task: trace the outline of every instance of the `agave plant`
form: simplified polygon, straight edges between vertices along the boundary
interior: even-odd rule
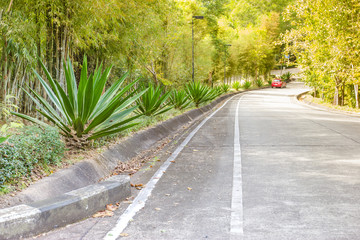
[[[255,83],[257,87],[262,87],[263,85],[263,81],[261,79],[257,79]]]
[[[236,90],[236,91],[240,91],[238,90],[242,87],[241,86],[240,82],[237,81],[232,84],[232,88]]]
[[[251,82],[249,81],[245,81],[243,85],[241,86],[245,89],[249,89],[251,86]]]
[[[190,99],[195,103],[196,107],[200,107],[200,104],[210,101],[221,95],[221,91],[220,90],[215,88],[213,89],[205,85],[200,82],[191,82],[186,85],[186,91]]]
[[[164,88],[159,86],[155,87],[151,84],[148,88],[142,87],[144,94],[136,101],[139,107],[137,111],[147,116],[154,116],[159,115],[168,111],[174,107],[172,106],[167,106],[166,102],[170,95],[170,92],[168,92],[164,93]]]
[[[170,96],[170,102],[176,109],[180,109],[180,110],[184,109],[189,106],[191,102],[189,99],[187,94],[185,90],[173,90]]]
[[[78,87],[71,61],[64,62],[66,85],[66,90],[62,88],[58,82],[52,78],[45,66],[41,63],[42,68],[46,75],[49,85],[36,71],[35,73],[49,98],[49,102],[39,94],[30,88],[31,94],[25,90],[25,91],[36,104],[38,108],[37,111],[56,126],[66,138],[68,145],[75,147],[83,147],[90,140],[120,132],[137,124],[132,122],[139,116],[135,115],[128,117],[138,106],[131,106],[144,92],[130,91],[136,82],[135,81],[123,87],[122,85],[127,76],[127,73],[118,80],[102,95],[108,77],[110,73],[111,67],[107,68],[102,72],[102,66],[94,70],[94,73],[88,76],[87,67],[87,60],[85,56]],[[35,118],[20,113],[12,112],[12,114],[41,125],[47,125],[47,124]]]
[[[281,79],[284,81],[289,82],[291,78],[292,74],[289,72],[286,73],[282,75],[281,74]]]
[[[220,86],[223,93],[227,93],[230,89],[230,85],[226,84],[224,84],[220,85]]]

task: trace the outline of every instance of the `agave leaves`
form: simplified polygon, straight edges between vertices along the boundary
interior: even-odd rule
[[[230,85],[226,84],[223,84],[220,86],[223,93],[227,93],[230,89]]]
[[[6,141],[7,141],[7,139],[11,136],[6,136],[4,137],[0,137],[0,144]]]
[[[32,94],[25,90],[25,91],[36,104],[38,108],[37,111],[60,129],[61,133],[69,139],[75,139],[82,144],[89,140],[116,133],[136,125],[136,123],[132,123],[139,115],[128,117],[138,106],[131,106],[144,92],[130,91],[136,82],[133,82],[123,87],[122,86],[127,76],[127,73],[118,80],[102,95],[108,77],[110,73],[111,67],[107,68],[102,72],[102,66],[94,70],[94,73],[88,76],[86,56],[84,58],[79,84],[78,87],[76,80],[72,64],[69,58],[64,64],[67,94],[58,82],[53,79],[47,70],[45,66],[41,63],[42,68],[47,76],[48,84],[36,71],[35,73],[49,98],[49,102],[34,90],[30,89]],[[44,125],[45,123],[24,114],[12,112],[15,115],[38,124]]]
[[[240,91],[238,90],[242,87],[241,86],[240,82],[237,81],[232,84],[232,88],[236,90],[236,91]]]
[[[245,81],[242,86],[242,88],[247,89],[249,89],[251,87],[252,83],[249,81]]]
[[[170,95],[170,92],[163,93],[163,87],[158,86],[156,87],[155,88],[152,84],[146,89],[142,91],[145,91],[143,95],[136,101],[139,107],[137,111],[141,113],[146,116],[154,116],[159,115],[168,111],[174,107],[172,106],[168,106],[167,107],[166,102]]]
[[[190,104],[191,102],[185,90],[173,90],[170,96],[170,103],[177,109],[181,110],[187,108]]]
[[[198,107],[203,103],[210,101],[222,94],[218,89],[213,89],[205,85],[200,82],[191,82],[186,85],[186,91],[190,99],[195,103],[196,107]]]

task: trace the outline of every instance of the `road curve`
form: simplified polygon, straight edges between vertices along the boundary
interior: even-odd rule
[[[304,91],[302,84],[292,83],[285,89],[264,89],[235,96],[207,121],[192,137],[158,180],[144,206],[132,218],[121,234],[128,239],[235,239],[260,240],[315,239],[319,240],[346,239],[360,239],[360,134],[360,119],[310,108],[297,103],[293,96]],[[114,217],[101,219],[91,219],[38,237],[38,239],[102,239],[109,234],[130,204],[124,204]],[[134,177],[138,182],[151,172],[145,170]],[[164,153],[159,155],[160,159],[170,157]]]

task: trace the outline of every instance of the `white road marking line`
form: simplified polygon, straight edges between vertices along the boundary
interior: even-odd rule
[[[239,109],[241,100],[243,96],[241,96],[237,104],[235,116],[234,137],[234,155],[233,178],[232,198],[231,207],[231,218],[230,233],[232,237],[238,237],[243,236],[243,217],[242,182],[242,169],[241,150],[240,141],[239,118]]]
[[[202,126],[214,115],[228,103],[236,95],[228,99],[224,104],[205,119],[196,127],[176,149],[172,154],[163,164],[152,177],[146,185],[140,192],[134,200],[132,204],[130,204],[123,214],[119,218],[114,228],[109,231],[103,239],[106,240],[110,240],[117,239],[138,211],[142,209],[145,205],[145,203],[150,195],[156,184],[170,165],[171,161],[175,160],[178,155],[189,142]]]

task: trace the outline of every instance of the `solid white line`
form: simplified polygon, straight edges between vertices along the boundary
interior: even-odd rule
[[[239,112],[240,102],[243,96],[241,96],[237,104],[235,116],[234,139],[234,155],[233,178],[232,198],[231,207],[231,220],[230,233],[232,237],[236,237],[235,240],[238,237],[243,236],[243,211],[242,188],[242,169],[241,150],[240,141],[239,118]]]
[[[107,233],[103,240],[110,240],[117,239],[119,236],[127,226],[128,224],[136,214],[140,210],[145,206],[145,203],[150,195],[156,184],[170,165],[171,161],[175,160],[178,155],[189,142],[201,127],[214,115],[228,103],[234,96],[233,96],[224,103],[224,104],[205,119],[196,127],[176,149],[172,154],[163,164],[157,171],[142,190],[140,192],[134,200],[128,207],[125,211],[119,218],[114,228]]]

